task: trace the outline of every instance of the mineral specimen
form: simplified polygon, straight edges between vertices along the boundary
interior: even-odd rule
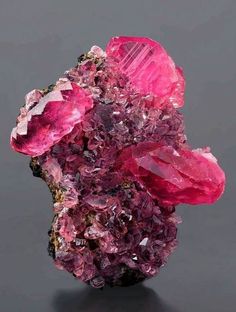
[[[176,246],[177,225],[180,221],[175,212],[175,205],[182,203],[194,204],[213,203],[220,197],[224,189],[225,175],[208,148],[191,150],[186,141],[182,114],[177,110],[184,105],[185,80],[183,74],[160,44],[148,38],[126,37],[115,37],[110,40],[105,51],[96,46],[78,59],[78,64],[66,72],[56,83],[43,90],[33,90],[27,95],[11,137],[11,144],[14,150],[32,156],[30,165],[34,175],[44,179],[53,195],[55,215],[49,233],[49,253],[53,258],[57,267],[66,270],[79,279],[97,288],[102,288],[105,284],[125,286],[133,284],[156,275]]]

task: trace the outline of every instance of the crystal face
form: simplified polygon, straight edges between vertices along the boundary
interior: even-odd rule
[[[75,277],[96,288],[102,288],[105,284],[124,286],[133,284],[156,275],[176,246],[177,225],[181,220],[175,213],[176,205],[183,203],[191,204],[214,203],[223,193],[225,182],[225,175],[208,148],[192,150],[187,146],[182,113],[177,109],[183,106],[185,82],[182,70],[177,66],[160,44],[148,38],[126,37],[115,37],[110,40],[105,51],[95,45],[88,53],[79,57],[77,65],[69,70],[54,84],[45,89],[32,91],[26,95],[25,105],[21,110],[11,137],[11,145],[15,151],[31,156],[30,165],[34,175],[42,178],[47,184],[53,196],[53,208],[55,213],[49,233],[49,252],[58,268],[72,273]]]
[[[176,205],[180,203],[196,204],[207,203],[209,204],[215,202],[223,192],[225,179],[224,172],[217,164],[216,160],[209,151],[200,149],[191,151],[185,147],[179,149],[175,149],[171,146],[161,145],[158,143],[146,142],[129,147],[121,153],[120,162],[123,169],[135,176],[138,180],[152,196],[157,198],[159,203],[163,205]]]
[[[76,124],[81,121],[87,110],[91,109],[93,105],[93,102],[90,96],[87,96],[85,91],[75,83],[66,80],[58,83],[53,90],[41,98],[38,99],[41,100],[37,103],[38,98],[32,99],[30,94],[26,96],[26,107],[30,108],[22,111],[19,122],[12,132],[12,145],[15,150],[31,156],[39,156],[51,148],[55,144],[60,141],[62,137],[71,132]],[[37,105],[33,107],[30,106],[32,101],[36,100]]]
[[[106,51],[109,57],[113,57],[118,62],[120,71],[128,76],[130,82],[137,91],[141,92],[145,95],[150,93],[154,94],[161,104],[162,103],[166,104],[170,102],[177,108],[184,105],[184,94],[185,82],[181,68],[175,66],[173,61],[162,46],[158,43],[148,38],[126,37],[116,37],[111,39],[107,46]]]

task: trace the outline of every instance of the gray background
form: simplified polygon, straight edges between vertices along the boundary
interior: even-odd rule
[[[236,0],[96,0],[92,1],[70,0],[0,0],[0,90],[1,104],[0,108],[1,166],[0,255],[0,312],[72,312],[76,311],[91,312],[151,311],[166,312],[236,312],[236,261],[235,164],[236,142],[235,137],[236,125],[235,121],[236,63]],[[10,132],[26,92],[36,87],[44,87],[51,83],[66,69],[75,64],[75,58],[95,44],[103,47],[112,35],[131,35],[148,36],[161,42],[179,65],[183,66],[187,80],[186,105],[183,110],[185,117],[188,138],[193,147],[211,145],[213,152],[219,160],[227,175],[227,189],[221,200],[213,206],[180,206],[177,210],[183,221],[178,234],[180,245],[158,277],[152,279],[141,286],[122,289],[93,290],[74,280],[68,273],[57,271],[47,253],[47,232],[52,216],[51,196],[45,184],[40,180],[33,177],[28,166],[28,158],[12,152],[8,144]]]

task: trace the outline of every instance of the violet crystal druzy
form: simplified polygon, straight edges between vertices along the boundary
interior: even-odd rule
[[[181,203],[194,204],[213,203],[222,195],[225,183],[225,175],[208,148],[191,150],[187,144],[184,129],[183,117],[179,110],[184,104],[185,79],[181,68],[177,67],[165,50],[159,43],[147,38],[129,37],[116,37],[111,39],[105,51],[94,45],[89,52],[79,57],[77,65],[69,70],[54,84],[45,89],[35,89],[26,95],[25,104],[21,111],[11,135],[11,145],[13,149],[31,157],[30,165],[34,175],[42,178],[47,184],[53,196],[55,214],[49,233],[49,252],[58,268],[66,270],[79,279],[97,288],[102,288],[105,284],[125,286],[133,284],[156,275],[176,246],[177,225],[180,221],[175,212],[175,206]]]

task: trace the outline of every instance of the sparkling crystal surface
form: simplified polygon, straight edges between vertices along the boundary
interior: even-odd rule
[[[34,175],[42,178],[47,184],[53,196],[53,208],[55,213],[49,233],[49,245],[48,250],[58,268],[72,273],[75,277],[96,288],[102,288],[105,284],[123,286],[133,284],[156,275],[176,246],[177,225],[181,220],[175,213],[176,205],[181,203],[198,204],[215,202],[224,191],[225,175],[208,148],[193,150],[187,145],[182,114],[178,109],[183,103],[185,81],[181,69],[175,65],[173,61],[161,45],[151,39],[131,37],[115,37],[110,40],[105,51],[95,45],[88,53],[79,57],[77,65],[67,71],[57,82],[46,89],[30,91],[25,98],[25,106],[21,108],[16,127],[12,130],[11,143],[13,149],[32,157],[30,165]]]

